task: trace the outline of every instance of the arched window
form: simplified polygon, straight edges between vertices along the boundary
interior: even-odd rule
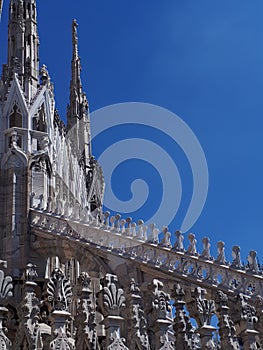
[[[12,113],[10,114],[9,121],[9,126],[10,128],[15,127],[22,127],[22,115],[20,111],[17,106],[18,105],[14,105]]]

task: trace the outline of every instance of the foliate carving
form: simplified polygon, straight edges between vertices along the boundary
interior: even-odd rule
[[[227,306],[228,300],[228,296],[221,291],[218,291],[216,294],[215,300],[217,311],[219,323],[218,325],[219,327],[219,332],[221,344],[221,348],[225,349],[234,350],[239,350],[240,348],[238,340],[236,334],[236,329],[234,325],[234,323],[229,314],[229,307]]]
[[[133,350],[137,348],[140,350],[150,350],[150,345],[147,330],[147,321],[144,312],[142,304],[142,297],[140,289],[136,284],[133,278],[130,283],[127,300],[128,302],[131,320],[129,330],[128,329],[129,339],[128,337],[130,350]]]
[[[211,319],[215,312],[215,305],[213,300],[209,300],[205,299],[206,291],[206,290],[198,286],[192,294],[192,298],[193,296],[194,300],[187,304],[190,314],[191,317],[195,318],[199,327],[206,326],[211,324]]]
[[[4,300],[13,295],[12,291],[13,287],[12,278],[11,276],[5,276],[4,272],[1,269],[0,271],[0,302],[1,304]]]
[[[111,337],[111,343],[107,348],[107,350],[130,350],[124,345],[125,340],[124,338],[120,338],[117,332],[118,331],[114,331]]]
[[[213,339],[213,332],[215,328],[211,326],[211,319],[215,311],[215,305],[213,300],[209,300],[205,299],[206,290],[198,286],[192,294],[193,300],[187,304],[188,309],[191,317],[195,318],[199,327],[198,331],[200,335],[201,341],[201,348],[207,350],[211,350],[216,349],[216,345]]]
[[[53,311],[56,310],[63,311],[67,311],[70,304],[72,300],[71,301],[72,292],[70,282],[64,275],[61,269],[59,268],[55,268],[47,285],[47,288],[48,300],[51,305]]]
[[[118,279],[116,275],[109,274],[105,274],[107,275],[101,280],[102,287],[102,291],[99,294],[99,300],[98,298],[99,305],[104,316],[110,315],[115,316],[119,316],[121,311],[125,306],[125,298],[123,289],[119,288],[118,287]]]

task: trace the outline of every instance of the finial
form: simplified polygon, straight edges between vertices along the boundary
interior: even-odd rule
[[[77,57],[78,53],[78,36],[77,31],[78,25],[76,19],[73,19],[72,26],[72,40],[73,48],[73,52]]]

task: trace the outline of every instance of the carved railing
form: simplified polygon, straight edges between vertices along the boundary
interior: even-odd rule
[[[115,349],[132,350],[136,349],[145,350],[192,350],[203,349],[214,350],[218,349],[241,350],[263,349],[262,344],[263,331],[262,326],[262,297],[258,297],[255,301],[241,293],[237,294],[233,302],[221,290],[209,296],[205,289],[200,287],[192,288],[190,295],[186,296],[186,292],[180,283],[173,284],[167,289],[163,282],[155,278],[139,286],[135,279],[131,279],[129,285],[125,289],[121,287],[117,276],[112,274],[105,274],[100,280],[96,290],[92,287],[92,277],[86,272],[80,272],[79,277],[79,288],[76,289],[67,277],[65,267],[55,267],[49,278],[45,280],[44,289],[42,284],[43,278],[38,277],[35,265],[28,263],[22,276],[17,281],[15,294],[13,298],[11,291],[13,287],[11,277],[0,274],[1,287],[0,302],[0,339],[1,349],[8,350],[28,349],[37,350],[51,349],[72,350],[76,349],[111,350]],[[13,333],[12,344],[7,335],[14,320],[18,331]],[[72,300],[77,300],[79,307],[75,309],[70,307]],[[19,296],[18,290],[22,291],[20,302],[15,304],[12,298],[17,301]],[[102,327],[105,331],[98,336],[96,331]],[[218,325],[212,321],[213,314],[217,316]],[[3,325],[4,319],[9,319],[6,323],[7,329]],[[14,313],[12,317],[7,317],[10,312]],[[219,332],[219,340],[215,335]],[[10,298],[10,304],[5,301]],[[197,328],[193,323],[195,319]]]
[[[210,253],[210,241],[206,236],[202,241],[204,250],[200,253],[197,252],[197,242],[194,234],[188,234],[189,244],[186,250],[183,245],[184,237],[178,230],[175,234],[175,242],[173,247],[171,234],[165,226],[161,232],[153,225],[146,227],[141,219],[136,225],[130,218],[124,220],[118,215],[110,217],[109,213],[92,215],[86,210],[82,210],[79,206],[69,209],[64,207],[63,214],[57,210],[52,212],[32,208],[31,213],[31,229],[40,236],[43,232],[53,235],[64,237],[82,245],[87,245],[100,250],[138,262],[164,273],[172,278],[179,278],[214,289],[218,288],[227,293],[234,294],[241,293],[254,297],[258,295],[263,295],[263,278],[262,269],[258,264],[255,250],[249,253],[247,266],[242,265],[240,255],[240,247],[234,246],[232,251],[233,261],[227,263],[224,252],[225,246],[223,241],[217,243],[218,252],[217,258],[213,258]],[[159,236],[163,237],[160,241]]]

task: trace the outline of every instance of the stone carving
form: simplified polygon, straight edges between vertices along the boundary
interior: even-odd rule
[[[17,335],[16,343],[16,347],[20,349],[22,345],[23,348],[38,349],[42,349],[43,347],[42,333],[51,334],[48,326],[43,327],[39,322],[40,312],[40,303],[36,295],[35,291],[37,284],[33,281],[37,277],[36,266],[30,263],[29,263],[24,270],[23,279],[24,279],[23,298],[21,307],[20,318],[21,326]]]
[[[189,246],[187,250],[187,254],[188,253],[192,255],[196,255],[197,253],[197,247],[196,249],[197,240],[195,239],[195,235],[192,233],[191,232],[188,236],[189,242]]]
[[[217,257],[216,262],[223,265],[226,265],[225,250],[225,243],[223,241],[219,241],[217,245],[218,256]]]
[[[219,322],[219,332],[221,344],[221,348],[224,349],[235,350],[239,350],[240,346],[236,335],[236,329],[234,323],[229,314],[229,307],[227,306],[228,300],[228,296],[221,291],[218,291],[216,294],[215,301],[217,309],[218,316]]]
[[[204,237],[202,241],[203,245],[203,251],[201,255],[201,257],[207,259],[211,259],[210,248],[211,247],[210,240],[208,237]]]
[[[257,274],[259,273],[258,261],[257,260],[257,255],[256,251],[253,250],[249,252],[249,255],[247,259],[248,261],[248,271],[252,273]]]
[[[242,264],[240,254],[240,247],[238,246],[234,246],[232,250],[233,261],[231,265],[231,267],[237,268],[240,269],[242,268]]]
[[[11,276],[5,276],[4,272],[1,269],[0,272],[0,304],[4,302],[7,298],[12,297],[13,293],[12,294],[13,285],[13,281]]]
[[[110,315],[119,316],[123,307],[125,307],[125,300],[124,291],[120,288],[118,288],[118,279],[116,275],[106,274],[105,279],[104,277],[101,281],[102,287],[102,291],[99,295],[99,303],[101,310],[105,316]]]
[[[95,309],[92,304],[90,284],[91,280],[87,272],[82,272],[78,279],[79,284],[81,288],[80,300],[75,323],[77,329],[76,340],[76,349],[80,349],[95,350],[99,349],[99,347],[96,330],[95,313]]]
[[[185,293],[182,287],[181,287],[179,283],[175,284],[171,295],[174,300],[174,305],[176,309],[176,315],[173,328],[174,328],[176,343],[176,349],[186,350],[190,350],[195,349],[196,342],[196,338],[193,327],[191,323],[190,318],[185,311],[185,303],[184,301]]]
[[[201,348],[209,350],[216,349],[216,345],[213,339],[213,331],[215,331],[215,328],[211,326],[211,319],[215,312],[215,305],[213,300],[209,300],[205,299],[206,290],[198,286],[192,294],[193,301],[186,303],[191,317],[195,318],[198,325],[198,333],[200,334],[201,342]]]
[[[10,276],[5,276],[4,272],[0,269],[0,349],[3,350],[7,350],[11,349],[12,344],[8,337],[6,336],[7,330],[7,329],[4,325],[4,321],[6,318],[9,311],[6,307],[3,306],[3,304],[8,298],[12,297],[13,284],[12,279]],[[6,262],[2,260],[0,260],[0,264],[6,267]]]
[[[115,330],[111,336],[111,343],[107,348],[107,350],[129,350],[125,345],[125,340],[124,338],[120,338],[118,332],[116,331]]]
[[[64,275],[61,269],[59,268],[55,268],[47,285],[48,302],[50,303],[53,311],[67,311],[71,302],[71,300],[72,292],[70,283],[66,277]]]
[[[136,284],[134,279],[131,279],[127,299],[128,303],[131,321],[128,333],[129,335],[128,339],[129,345],[129,350],[134,350],[137,348],[140,350],[150,350],[150,346],[149,341],[147,330],[147,322],[146,317],[144,313],[142,302],[142,295],[140,289]]]
[[[105,325],[106,333],[106,349],[126,349],[124,343],[124,339],[121,338],[120,335],[124,320],[121,316],[121,312],[125,307],[125,298],[123,289],[119,288],[118,279],[116,275],[106,274],[104,278],[101,279],[102,290],[98,293],[98,297],[97,301],[98,305],[98,310],[102,313],[104,317],[103,324]]]
[[[155,279],[154,278],[152,282],[148,284],[147,292],[145,297],[146,301],[145,306],[145,311],[148,316],[148,321],[149,327],[151,331],[150,336],[150,343],[155,345],[155,347],[159,349],[166,344],[167,346],[167,337],[168,331],[171,326],[171,313],[170,296],[164,289],[164,284],[160,280]]]
[[[184,237],[179,230],[175,232],[176,240],[173,248],[176,250],[180,251],[184,251],[183,240],[184,242]]]
[[[51,307],[52,312],[51,316],[52,324],[52,336],[50,344],[50,348],[55,350],[59,349],[64,350],[75,350],[75,341],[68,335],[67,330],[67,322],[70,317],[70,313],[68,312],[71,301],[72,293],[70,282],[64,275],[60,268],[55,268],[52,273],[47,286],[47,293],[48,297],[47,300]]]
[[[232,310],[232,316],[233,320],[238,327],[237,331],[237,335],[242,338],[243,345],[245,350],[251,350],[258,349],[257,339],[258,333],[255,329],[258,323],[258,319],[255,306],[251,305],[249,302],[250,298],[242,293],[241,293],[236,296],[236,302],[233,306]]]

